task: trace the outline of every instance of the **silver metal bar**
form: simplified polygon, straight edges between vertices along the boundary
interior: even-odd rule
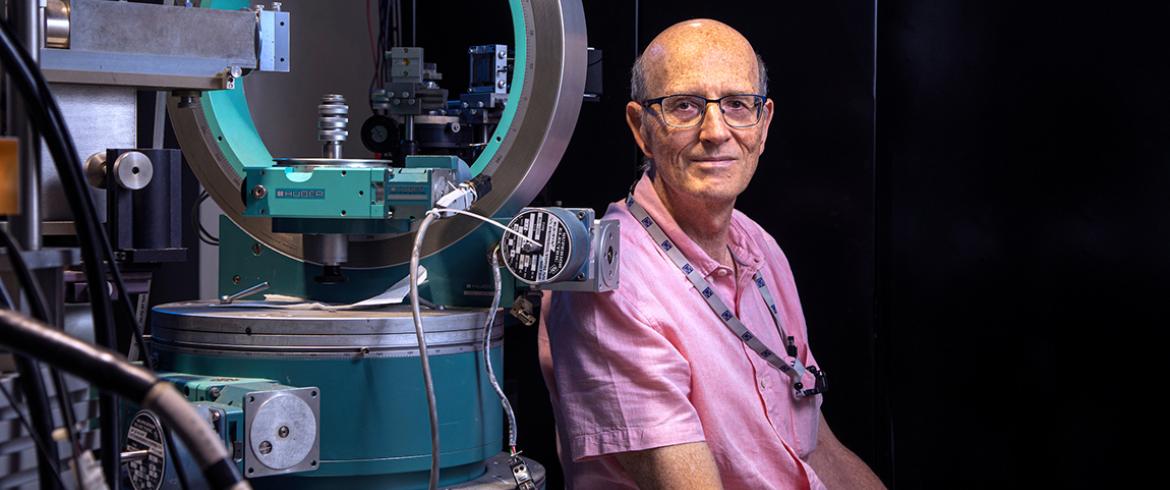
[[[125,451],[121,452],[121,459],[123,464],[138,461],[145,459],[149,456],[150,452],[149,450],[144,449],[142,450],[137,450]]]
[[[46,49],[41,50],[41,68],[48,82],[93,85],[135,87],[146,89],[158,89],[219,90],[233,87],[236,76],[250,66],[226,65],[228,60],[193,56],[159,55],[159,54],[88,51],[77,49]]]
[[[261,292],[267,290],[270,286],[269,282],[266,281],[237,292],[231,295],[225,295],[221,297],[221,304],[230,304],[240,298]]]
[[[11,230],[15,238],[27,251],[39,250],[41,246],[41,204],[40,181],[41,177],[40,136],[32,126],[14,84],[8,82],[8,88],[10,113],[9,126],[12,135],[20,136],[20,198],[21,214],[11,217]],[[35,0],[24,0],[10,3],[10,22],[15,25],[18,36],[30,54],[34,62],[40,61],[38,57],[40,41],[40,13],[39,2]]]
[[[96,0],[73,0],[70,27],[70,49],[89,51],[150,54],[171,56],[215,58],[224,60],[224,66],[229,64],[256,69],[257,41],[256,14],[249,10],[226,10],[194,8]]]

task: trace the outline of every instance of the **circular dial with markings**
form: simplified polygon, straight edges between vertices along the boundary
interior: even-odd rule
[[[131,421],[127,430],[126,445],[126,451],[148,450],[148,455],[144,458],[126,463],[130,483],[135,490],[158,490],[163,482],[166,470],[166,449],[163,429],[158,419],[153,413],[144,410],[137,413]]]
[[[551,208],[527,208],[511,220],[508,227],[533,241],[524,240],[511,233],[507,233],[502,237],[501,252],[506,266],[510,272],[523,282],[533,285],[545,284],[573,279],[578,273],[588,251],[588,230],[574,214],[563,209]]]

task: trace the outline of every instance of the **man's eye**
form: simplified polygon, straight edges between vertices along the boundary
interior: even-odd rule
[[[679,102],[674,105],[674,110],[679,111],[689,111],[694,109],[695,105],[690,102]]]

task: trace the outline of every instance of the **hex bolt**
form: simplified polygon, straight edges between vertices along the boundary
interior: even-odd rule
[[[218,387],[213,387],[208,390],[209,397],[213,400],[217,399],[220,395],[222,390]]]

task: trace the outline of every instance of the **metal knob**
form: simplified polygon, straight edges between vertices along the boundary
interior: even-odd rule
[[[118,184],[127,190],[141,190],[149,184],[153,176],[153,166],[151,160],[143,153],[132,151],[119,155],[114,161],[114,177]]]
[[[104,189],[106,185],[106,151],[100,151],[94,153],[87,158],[84,165],[84,171],[88,183],[95,188]]]

